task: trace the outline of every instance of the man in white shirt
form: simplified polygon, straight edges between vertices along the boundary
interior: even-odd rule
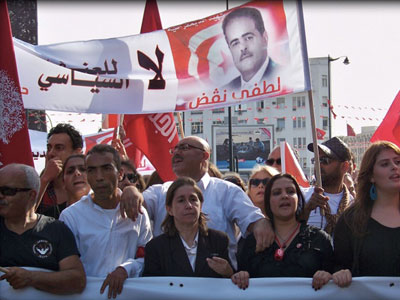
[[[202,211],[208,216],[208,220],[207,224],[209,228],[222,231],[228,234],[230,240],[229,251],[231,261],[235,266],[236,239],[235,224],[238,226],[243,236],[250,232],[253,232],[257,241],[257,250],[261,251],[272,244],[274,236],[270,222],[264,216],[259,208],[255,207],[243,190],[231,183],[214,177],[210,177],[207,172],[209,164],[210,148],[208,144],[205,140],[195,136],[191,136],[183,139],[176,145],[172,152],[172,165],[174,173],[178,176],[188,176],[195,180],[202,191],[204,196],[204,202],[202,206]],[[165,217],[166,213],[165,202],[167,190],[172,182],[167,182],[161,185],[153,185],[141,194],[134,187],[128,187],[124,189],[124,194],[121,200],[121,212],[125,211],[128,217],[135,219],[139,210],[144,197],[144,202],[150,217],[154,222],[154,236],[158,236],[162,233],[161,228],[161,224]]]
[[[345,143],[337,137],[334,137],[318,145],[320,158],[321,173],[322,187],[313,187],[303,190],[306,202],[305,213],[304,219],[308,220],[308,224],[324,229],[328,233],[332,235],[337,221],[341,214],[351,203],[353,199],[344,183],[344,176],[348,171],[351,158],[351,151]],[[313,143],[308,144],[308,150],[313,152]],[[325,216],[321,216],[320,208],[324,208]]]
[[[118,180],[122,179],[121,162],[118,152],[112,147],[108,145],[97,145],[88,152],[86,157],[87,179],[94,193],[86,196],[64,210],[59,219],[64,221],[74,234],[87,276],[106,277],[100,290],[102,294],[108,285],[108,297],[115,297],[121,293],[123,284],[127,277],[138,277],[142,272],[144,261],[144,248],[146,244],[152,237],[148,215],[145,210],[135,221],[121,217],[119,205],[121,191],[118,188]]]

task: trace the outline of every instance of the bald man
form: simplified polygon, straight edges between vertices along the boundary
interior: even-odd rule
[[[236,262],[236,245],[235,224],[239,227],[242,234],[244,236],[251,232],[255,235],[257,242],[257,250],[261,251],[272,244],[274,237],[270,223],[264,216],[259,208],[255,207],[243,190],[231,183],[215,177],[210,177],[208,173],[210,154],[210,147],[204,139],[194,136],[190,136],[179,141],[175,148],[170,151],[172,155],[172,167],[174,172],[178,177],[183,176],[188,176],[195,180],[202,191],[205,199],[202,207],[202,211],[207,214],[209,219],[208,224],[209,228],[219,230],[228,234],[230,240],[229,251],[231,261],[235,266]],[[166,214],[165,203],[166,194],[171,182],[166,183],[152,186],[143,192],[143,196],[136,190],[132,187],[125,188],[122,198],[121,209],[123,215],[126,214],[134,220],[137,215],[143,200],[150,218],[154,221],[154,228],[153,233],[155,237],[162,233],[161,224],[164,219]]]

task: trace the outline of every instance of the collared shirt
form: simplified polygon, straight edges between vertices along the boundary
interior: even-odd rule
[[[268,66],[270,60],[268,56],[267,57],[262,66],[257,72],[250,80],[246,82],[243,78],[244,77],[240,76],[241,80],[241,89],[246,89],[250,91],[254,88],[254,87],[257,82],[258,87],[262,88],[261,87],[260,84],[263,76]]]
[[[236,268],[236,244],[235,223],[237,224],[243,236],[246,236],[247,229],[250,224],[260,219],[264,218],[264,216],[259,208],[255,207],[249,198],[243,190],[234,184],[214,177],[211,177],[206,173],[197,184],[203,193],[204,201],[202,205],[202,211],[207,215],[208,219],[207,224],[209,228],[225,232],[229,238],[229,255],[232,263]],[[154,185],[145,190],[143,194],[149,216],[154,222],[153,235],[157,236],[163,233],[161,227],[166,214],[165,204],[167,191],[172,182],[167,182],[161,185]]]
[[[90,194],[68,207],[61,213],[60,218],[71,230],[74,234],[81,257],[87,276],[104,277],[109,273],[113,271],[119,266],[123,267],[127,272],[129,277],[137,277],[141,274],[144,263],[144,258],[135,258],[138,247],[144,247],[152,237],[150,222],[145,209],[143,209],[144,213],[139,215],[137,220],[133,223],[129,218],[123,219],[121,216],[119,203],[115,209],[104,209],[94,203]]]
[[[318,228],[323,229],[326,227],[326,219],[323,215],[322,217],[321,215],[319,207],[318,207],[312,211],[311,212],[307,223],[308,225],[312,225]],[[343,196],[343,191],[340,193],[336,194],[332,194],[324,192],[324,196],[328,196],[329,198],[328,204],[329,204],[331,212],[332,215],[336,214],[338,210],[339,204]],[[305,202],[307,203],[310,199],[314,191],[314,187],[309,187],[311,188],[301,188],[302,191],[305,198]],[[353,197],[350,195],[350,203],[353,201]]]
[[[198,236],[199,234],[198,231],[195,237],[194,242],[192,246],[189,246],[182,237],[182,236],[179,235],[189,259],[193,272],[195,271],[195,264],[197,252],[198,240]]]

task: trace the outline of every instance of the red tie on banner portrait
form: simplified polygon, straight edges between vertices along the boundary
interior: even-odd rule
[[[0,93],[0,167],[12,163],[20,163],[34,166],[29,136],[21,93],[16,64],[11,28],[8,13],[7,5],[5,0],[0,0]]]
[[[173,113],[161,113],[159,114],[151,114],[129,115],[124,116],[123,126],[125,131],[125,136],[124,143],[128,157],[135,162],[136,166],[138,167],[142,158],[143,154],[148,158],[157,171],[160,177],[165,181],[174,180],[176,177],[172,170],[171,156],[168,150],[175,146],[179,140],[177,132]],[[161,21],[156,0],[147,0],[142,23],[141,33],[145,33],[157,30],[162,29]],[[119,118],[114,115],[110,115],[109,122],[109,127],[118,126],[118,124],[110,124]]]

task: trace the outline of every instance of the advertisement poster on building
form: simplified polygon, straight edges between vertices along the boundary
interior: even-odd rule
[[[264,164],[269,154],[273,147],[273,125],[250,125],[248,126],[232,126],[233,154],[234,159],[237,160],[239,171],[249,171],[257,164]],[[213,126],[212,130],[213,134],[213,161],[221,171],[227,171],[229,167],[229,151],[228,126]]]

